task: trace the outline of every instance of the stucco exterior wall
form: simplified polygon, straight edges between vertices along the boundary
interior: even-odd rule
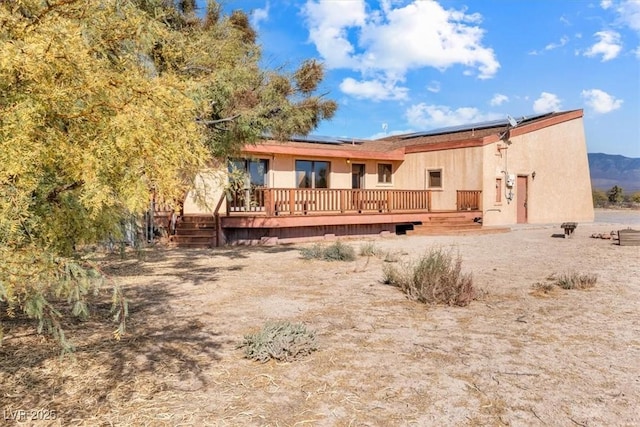
[[[269,157],[258,156],[255,158],[262,158],[269,159],[270,170],[268,186],[272,188],[296,188],[295,173],[295,160],[305,160],[326,161],[330,163],[329,188],[336,189],[348,189],[352,188],[352,164],[365,164],[365,184],[364,188],[372,189],[377,188],[395,188],[394,182],[390,184],[378,183],[377,173],[378,167],[378,163],[388,163],[392,164],[394,172],[398,166],[399,162],[393,161],[380,161],[336,158],[304,156],[277,155]]]
[[[319,157],[308,157],[281,155],[275,155],[270,158],[270,168],[269,187],[276,188],[296,188],[295,171],[295,160],[301,160],[324,161],[330,162],[329,184],[330,188],[351,188],[351,165],[346,163],[346,159],[327,158]]]
[[[212,214],[222,194],[227,181],[226,175],[223,171],[210,170],[199,173],[195,178],[193,188],[188,193],[184,201],[183,208],[184,214]],[[224,203],[222,209],[226,209]]]
[[[582,222],[593,222],[594,216],[583,120],[579,118],[510,138],[510,145],[502,141],[483,146],[484,168],[483,204],[484,210],[483,221],[485,225],[507,225],[518,223],[517,216],[518,201],[526,200],[527,223],[553,223],[569,221]],[[526,177],[527,194],[519,194],[516,186],[512,187],[513,200],[509,201],[505,196],[509,191],[505,189],[506,173]],[[496,178],[502,178],[502,202],[495,202]]]
[[[428,171],[441,169],[442,173],[442,189],[432,189],[432,210],[456,210],[456,190],[482,190],[482,171],[483,151],[482,147],[471,147],[427,152],[406,154],[405,160],[398,168],[394,175],[394,186],[398,189],[407,189],[418,190],[429,189],[428,182]]]

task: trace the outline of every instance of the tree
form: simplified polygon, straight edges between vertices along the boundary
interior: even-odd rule
[[[593,190],[592,193],[593,203],[594,207],[604,207],[607,203],[608,199],[607,195],[604,191],[600,190]]]
[[[20,310],[37,321],[39,330],[47,330],[67,346],[60,322],[67,316],[88,316],[88,295],[100,285],[95,267],[79,256],[76,248],[120,233],[122,219],[145,211],[151,194],[169,203],[182,198],[197,172],[213,159],[223,159],[266,133],[282,138],[294,133],[308,134],[323,119],[332,117],[337,104],[314,94],[323,76],[321,64],[306,60],[296,72],[262,70],[259,66],[260,54],[253,31],[241,11],[224,18],[217,3],[209,3],[205,18],[196,17],[193,1],[172,2],[165,0],[106,0],[98,3],[79,0],[21,0],[0,3],[0,222],[0,308],[10,317]],[[114,303],[121,322],[127,311],[118,289],[114,290]],[[115,335],[123,333],[122,322]]]
[[[622,202],[624,199],[623,189],[615,184],[607,193],[607,196],[610,203],[618,204]]]

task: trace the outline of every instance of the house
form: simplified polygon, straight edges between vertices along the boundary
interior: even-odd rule
[[[507,119],[387,137],[375,140],[317,137],[295,137],[285,142],[266,140],[244,147],[240,157],[231,161],[233,169],[245,171],[245,178],[228,185],[222,171],[202,173],[184,202],[182,228],[182,243],[209,244],[268,242],[272,243],[329,236],[393,233],[437,225],[436,231],[459,225],[487,229],[525,223],[591,222],[594,218],[582,109],[511,119]]]

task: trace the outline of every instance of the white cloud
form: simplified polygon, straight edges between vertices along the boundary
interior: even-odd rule
[[[586,105],[592,109],[596,113],[605,114],[620,108],[623,102],[621,99],[617,99],[613,96],[599,89],[592,89],[588,90],[582,90],[581,95],[584,100]]]
[[[355,49],[348,37],[348,29],[361,27],[366,23],[365,0],[331,2],[323,1],[318,2],[308,1],[302,9],[307,19],[309,27],[310,39],[316,46],[328,68],[348,68],[357,67],[358,63],[357,59],[353,56]]]
[[[406,100],[408,91],[406,87],[399,87],[396,82],[391,81],[369,80],[357,81],[352,78],[345,78],[339,86],[342,92],[348,95],[361,99],[370,99],[375,101],[390,100]]]
[[[542,92],[539,98],[534,101],[533,108],[534,112],[538,114],[559,111],[561,107],[561,102],[557,95],[550,93],[546,92]]]
[[[425,67],[431,67],[443,70],[455,65],[460,65],[480,79],[493,78],[500,66],[493,49],[483,46],[482,41],[485,32],[480,26],[482,16],[452,9],[446,10],[436,1],[414,0],[408,3],[389,0],[382,1],[379,9],[368,9],[364,0],[339,1],[321,0],[308,0],[303,10],[309,29],[309,37],[328,68],[345,68],[361,73],[363,79],[369,79],[371,75],[382,76],[382,84],[386,80],[403,80],[408,71]]]
[[[599,41],[588,49],[584,54],[585,56],[592,57],[599,55],[602,55],[602,62],[604,62],[616,58],[622,49],[620,38],[620,34],[614,31],[606,30],[605,31],[601,31],[594,34],[595,37],[599,38]]]
[[[258,29],[261,22],[266,21],[269,16],[270,5],[267,1],[265,8],[254,9],[251,14],[251,23],[253,28]]]
[[[616,9],[623,24],[627,26],[633,30],[640,32],[640,1],[636,0],[627,0],[621,2],[617,9]]]
[[[469,107],[464,107],[453,110],[446,106],[436,105],[428,105],[424,103],[420,103],[412,106],[406,110],[405,115],[409,123],[413,127],[423,129],[444,127],[481,122],[498,119],[504,117],[500,114],[492,113],[482,113],[477,108]]]
[[[548,51],[556,49],[565,46],[568,42],[570,40],[568,36],[564,36],[557,42],[553,42],[548,44],[544,47],[544,51]],[[540,51],[534,50],[527,53],[530,55],[539,55],[543,53],[543,51]]]
[[[440,92],[441,88],[441,85],[439,81],[431,81],[427,87],[427,89],[429,92],[436,93]]]
[[[503,104],[504,103],[509,101],[509,97],[503,94],[495,94],[489,103],[492,106],[498,106]]]
[[[546,50],[551,50],[559,48],[565,46],[569,40],[568,36],[563,36],[558,43],[550,43],[543,48]]]
[[[612,5],[612,0],[601,0],[600,4],[601,8],[605,10],[610,8]]]

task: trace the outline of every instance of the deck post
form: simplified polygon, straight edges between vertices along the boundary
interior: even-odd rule
[[[345,212],[346,204],[346,190],[340,190],[340,197],[339,201],[340,205],[339,209],[341,213],[344,213]]]
[[[293,215],[295,211],[295,189],[290,189],[289,192],[289,209],[290,215]]]
[[[270,188],[265,188],[264,191],[264,200],[265,214],[268,216],[273,216],[274,214],[274,205],[272,189]]]
[[[392,202],[393,200],[392,195],[393,195],[392,191],[388,190],[386,190],[386,199],[387,211],[390,212],[392,211]]]

